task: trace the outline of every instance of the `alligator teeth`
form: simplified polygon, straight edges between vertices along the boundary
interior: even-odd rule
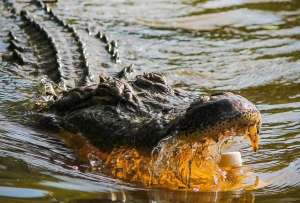
[[[245,131],[247,131],[246,133],[246,137],[248,137],[250,141],[254,152],[256,152],[258,150],[259,146],[260,139],[259,135],[257,131],[257,126],[256,124],[251,126]]]

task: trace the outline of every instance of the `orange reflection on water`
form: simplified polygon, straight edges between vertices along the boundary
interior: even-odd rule
[[[255,189],[260,187],[261,183],[247,167],[231,168],[232,167],[222,168],[218,166],[219,156],[219,148],[213,140],[205,139],[198,141],[187,139],[176,139],[166,140],[161,143],[154,149],[152,153],[147,153],[137,149],[128,147],[122,147],[114,149],[110,152],[104,152],[89,143],[87,139],[79,135],[61,131],[60,135],[68,146],[72,148],[82,161],[86,161],[90,163],[94,160],[100,160],[101,166],[90,164],[92,169],[123,180],[134,183],[142,184],[149,187],[164,187],[172,189],[179,189],[199,191],[228,191],[244,189]]]

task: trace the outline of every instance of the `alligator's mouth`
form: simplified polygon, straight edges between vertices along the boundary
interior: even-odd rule
[[[228,121],[222,122],[213,127],[209,128],[205,130],[206,135],[199,135],[201,136],[205,136],[212,137],[220,146],[229,139],[239,136],[243,136],[249,140],[252,148],[254,152],[257,152],[259,148],[260,141],[260,137],[259,132],[260,134],[261,120],[261,116],[259,112],[248,112],[243,115],[238,116],[238,117]]]
[[[196,140],[206,137],[211,138],[220,144],[231,137],[243,135],[249,139],[252,147],[255,152],[259,149],[260,136],[259,136],[262,118],[259,110],[249,101],[243,97],[229,92],[217,94],[202,97],[197,101],[191,104],[191,105],[177,125],[179,126],[178,134],[188,137],[192,137]]]

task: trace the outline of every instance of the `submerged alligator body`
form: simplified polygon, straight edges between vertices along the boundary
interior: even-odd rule
[[[200,96],[191,103],[188,95],[172,88],[161,73],[145,73],[141,75],[131,76],[131,65],[121,70],[117,70],[119,58],[116,41],[110,41],[106,35],[101,32],[91,36],[86,30],[81,30],[68,24],[57,16],[43,1],[34,0],[26,3],[10,1],[6,3],[16,21],[16,28],[9,33],[10,48],[12,55],[12,60],[20,65],[35,67],[32,73],[40,76],[45,75],[54,83],[59,85],[62,92],[51,91],[47,93],[51,101],[43,114],[54,114],[62,127],[71,131],[80,132],[87,136],[91,143],[100,148],[108,150],[121,146],[131,146],[152,149],[163,139],[169,137],[189,137],[197,139],[208,138],[218,142],[232,136],[243,134],[250,138],[254,152],[258,149],[261,118],[259,111],[251,102],[241,96],[228,92],[211,95]],[[86,48],[92,43],[96,43],[99,50],[94,50],[91,54]]]

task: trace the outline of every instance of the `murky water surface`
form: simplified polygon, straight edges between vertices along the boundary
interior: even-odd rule
[[[133,202],[237,202],[300,202],[300,41],[300,2],[296,0],[175,0],[155,0],[151,1],[135,0],[130,1],[114,0],[106,1],[61,0],[50,6],[61,18],[81,28],[91,28],[100,27],[120,43],[120,56],[123,62],[135,64],[139,71],[161,71],[165,73],[172,84],[191,92],[200,92],[207,93],[224,90],[234,91],[248,98],[255,103],[262,112],[263,122],[261,137],[261,149],[254,154],[246,142],[240,143],[244,163],[251,168],[257,178],[268,184],[257,190],[225,192],[197,192],[172,191],[160,189],[149,189],[138,185],[128,184],[88,170],[77,170],[78,160],[71,148],[66,147],[57,134],[33,127],[29,116],[23,113],[24,105],[35,99],[39,78],[26,74],[26,70],[4,61],[0,62],[0,202]],[[0,53],[7,53],[7,33],[11,28],[6,11],[0,3]],[[88,47],[89,52],[93,53],[93,47]]]

